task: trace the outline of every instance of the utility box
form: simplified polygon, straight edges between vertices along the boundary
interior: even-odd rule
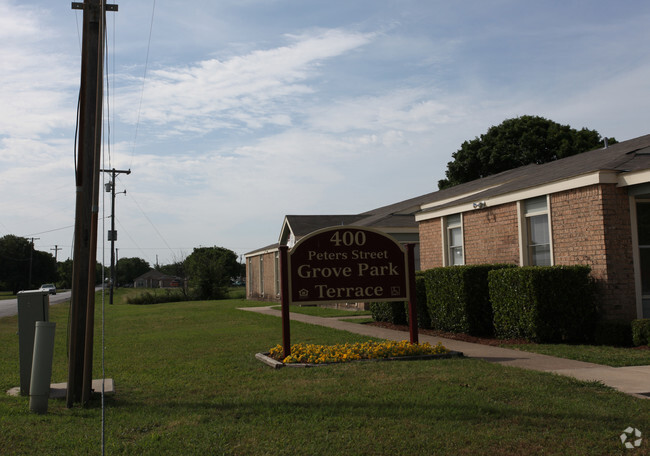
[[[17,294],[18,326],[19,344],[20,378],[20,391],[21,395],[28,395],[30,387],[35,330],[35,325],[37,321],[49,321],[49,296],[48,292],[34,290],[30,291],[22,291]]]

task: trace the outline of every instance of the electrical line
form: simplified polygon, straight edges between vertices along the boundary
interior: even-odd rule
[[[170,251],[174,251],[172,249],[167,242],[160,232],[149,218],[132,194],[129,194],[140,210],[144,216],[151,225],[161,239]]]
[[[152,34],[156,4],[156,0],[153,0],[151,18],[150,25],[147,48],[143,78],[140,98],[133,142],[131,156],[131,164],[130,168],[132,168],[133,160],[138,133],[143,100],[148,67],[149,56],[152,38]]]

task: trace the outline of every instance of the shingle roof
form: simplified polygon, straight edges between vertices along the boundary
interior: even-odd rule
[[[540,165],[533,164],[510,170],[483,178],[374,209],[359,214],[329,215],[287,215],[285,221],[297,239],[318,229],[340,225],[352,225],[382,228],[409,228],[418,229],[414,214],[420,211],[422,205],[434,205],[422,213],[460,204],[469,201],[502,195],[581,176],[599,171],[609,171],[621,173],[650,169],[650,134],[605,147]],[[276,248],[280,244],[273,244],[250,253]]]
[[[650,168],[650,134],[612,145],[607,148],[602,148],[543,164],[533,164],[514,169],[429,194],[428,199],[423,204],[432,205],[440,200],[441,204],[424,211],[435,210],[473,200],[497,196],[573,178],[600,171],[610,171],[618,173],[637,171]]]

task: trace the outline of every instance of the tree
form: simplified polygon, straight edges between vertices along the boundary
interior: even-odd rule
[[[198,299],[220,299],[225,298],[231,277],[236,276],[239,271],[239,266],[236,253],[228,249],[221,247],[211,247],[207,248],[195,248],[191,254],[185,259],[185,270],[189,277],[189,284]]]
[[[523,116],[506,120],[499,125],[489,128],[486,133],[470,141],[465,141],[459,150],[451,154],[454,160],[447,163],[446,178],[438,182],[439,190],[515,168],[531,164],[541,164],[602,147],[605,143],[597,131],[584,128],[578,130],[538,116]],[[614,138],[608,138],[609,145],[617,142]]]
[[[147,261],[137,257],[131,258],[120,258],[116,264],[116,270],[117,284],[122,284],[133,283],[136,278],[150,271],[151,267]]]
[[[182,278],[186,278],[185,268],[185,264],[184,260],[182,261],[177,261],[167,265],[163,265],[159,267],[159,271],[165,274]]]
[[[6,235],[0,239],[0,287],[11,290],[14,294],[21,290],[35,288],[36,284],[47,282],[55,282],[57,277],[56,263],[54,258],[50,253],[34,250],[33,245],[28,239],[12,235]]]
[[[57,287],[61,289],[72,289],[72,281],[73,259],[68,259],[57,263],[57,272],[58,278]],[[101,263],[96,262],[95,273],[95,284],[101,284],[103,272]]]

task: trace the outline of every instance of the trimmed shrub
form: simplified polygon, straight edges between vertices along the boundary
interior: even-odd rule
[[[631,325],[632,337],[632,341],[635,346],[650,345],[650,319],[638,319],[632,321]]]
[[[489,336],[493,334],[493,319],[492,308],[489,297],[488,278],[489,271],[505,268],[511,269],[517,266],[502,264],[487,265],[454,266],[430,269],[424,272],[429,314],[432,328],[447,331],[465,333],[478,336]]]
[[[393,324],[402,325],[406,324],[407,320],[404,303],[402,300],[398,302],[374,302],[369,304],[372,318],[376,321],[381,322],[388,322]]]
[[[417,320],[419,328],[428,329],[432,328],[427,303],[427,298],[424,271],[416,271],[416,286]],[[409,324],[409,317],[408,302],[404,302],[405,310],[406,320]]]
[[[628,347],[632,345],[632,330],[630,322],[619,320],[602,320],[597,323],[595,327],[594,342],[597,345]]]
[[[556,266],[552,267],[526,267],[498,270],[489,272],[489,289],[494,312],[494,322],[495,334],[500,338],[522,338],[537,342],[577,342],[588,341],[593,338],[598,315],[593,292],[593,282],[589,275],[591,269],[587,266]]]
[[[187,301],[191,299],[183,290],[176,290],[172,291],[165,288],[161,293],[148,291],[134,296],[128,296],[126,300],[127,304],[142,305]]]

